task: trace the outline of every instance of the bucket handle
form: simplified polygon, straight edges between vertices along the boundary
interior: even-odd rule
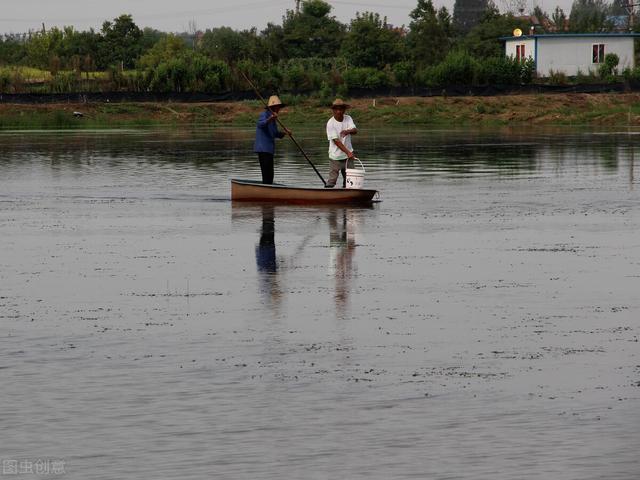
[[[363,164],[359,158],[354,156],[353,159],[353,160],[357,160],[359,162],[362,169],[362,171],[366,173],[366,172],[365,168]],[[348,159],[347,161],[347,166],[348,164]]]

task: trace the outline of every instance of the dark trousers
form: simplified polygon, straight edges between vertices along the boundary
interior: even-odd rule
[[[330,166],[329,177],[326,184],[327,187],[334,187],[338,179],[340,173],[342,173],[342,187],[345,188],[346,186],[346,168],[353,168],[354,164],[353,160],[349,160],[347,165],[347,160],[336,160],[330,159]]]
[[[274,155],[270,153],[264,152],[258,152],[258,157],[260,165],[262,176],[262,184],[272,184],[274,176]]]

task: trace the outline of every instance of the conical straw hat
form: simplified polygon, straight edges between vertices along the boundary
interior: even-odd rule
[[[272,95],[269,99],[267,104],[269,108],[276,106],[279,106],[284,107],[285,105],[280,99],[277,95]]]
[[[343,101],[342,99],[338,98],[336,99],[335,99],[331,106],[331,108],[338,107],[343,107],[346,109],[351,107],[351,105]]]

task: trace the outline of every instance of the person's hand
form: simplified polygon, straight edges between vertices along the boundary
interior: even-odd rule
[[[271,114],[271,118],[270,116],[269,121],[276,121],[278,117],[278,115],[277,113],[272,111]]]
[[[284,126],[283,130],[285,134],[291,137],[292,135],[292,131],[285,127]]]
[[[345,137],[351,134],[350,130],[343,130],[340,132],[340,136],[342,137]]]
[[[349,152],[348,154],[348,158],[349,160],[353,160],[355,158],[355,154],[354,156],[353,152]]]

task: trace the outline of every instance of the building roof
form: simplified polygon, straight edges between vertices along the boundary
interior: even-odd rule
[[[612,37],[617,38],[640,37],[640,33],[617,33],[606,32],[602,33],[555,33],[543,34],[523,35],[518,37],[514,36],[510,36],[500,37],[499,39],[504,41],[513,40],[522,40],[538,38],[563,38],[584,37]]]

